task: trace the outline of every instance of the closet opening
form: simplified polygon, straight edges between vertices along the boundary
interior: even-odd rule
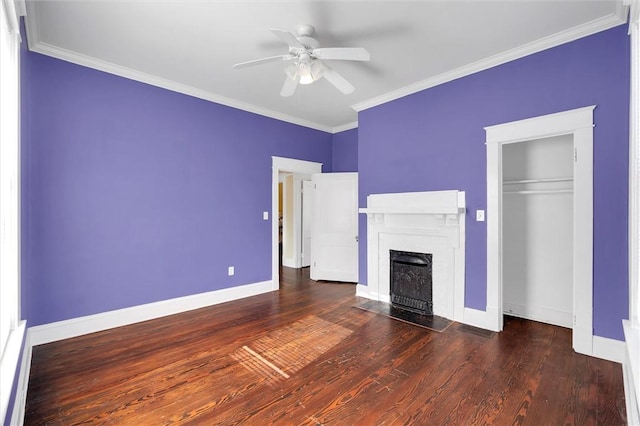
[[[502,206],[503,246],[502,274],[503,278],[503,310],[505,314],[569,328],[572,327],[573,311],[573,135],[569,134],[554,137],[504,144],[502,150],[503,202]]]
[[[562,325],[572,329],[572,345],[575,351],[587,355],[593,355],[593,121],[595,105],[486,127],[487,149],[487,301],[484,315],[473,314],[476,323],[484,322],[486,328],[497,331],[502,331],[504,313]]]

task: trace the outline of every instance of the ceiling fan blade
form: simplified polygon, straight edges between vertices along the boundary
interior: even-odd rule
[[[332,69],[325,65],[324,66],[324,72],[323,77],[333,85],[340,91],[344,94],[348,94],[352,93],[356,88],[350,83],[341,75]]]
[[[289,60],[295,57],[292,55],[287,54],[285,55],[281,55],[269,57],[264,58],[240,63],[233,65],[233,69],[240,69],[265,63],[273,62],[281,60]]]
[[[293,34],[289,32],[281,30],[275,29],[271,29],[271,32],[287,44],[288,46],[306,50],[305,46],[301,44]]]
[[[362,48],[317,48],[312,51],[313,56],[320,59],[335,60],[343,60],[366,61],[370,61],[370,54],[366,49]]]
[[[297,78],[292,78],[289,76],[287,76],[284,83],[282,88],[280,94],[283,97],[288,97],[292,96],[295,91],[296,88],[298,83]]]

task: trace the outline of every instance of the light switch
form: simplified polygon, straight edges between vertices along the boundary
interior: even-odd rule
[[[269,215],[268,211],[264,211],[263,214],[263,220],[265,220],[265,221],[269,219]]]
[[[483,210],[476,210],[476,221],[483,222],[481,221],[485,221],[485,211]]]

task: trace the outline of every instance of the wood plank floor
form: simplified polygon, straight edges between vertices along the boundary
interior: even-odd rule
[[[337,283],[316,283],[308,279],[308,270],[282,269],[280,291],[67,340],[34,347],[25,421],[27,425],[79,424],[148,425],[176,424],[209,425],[472,425],[476,424],[579,425],[625,425],[624,397],[621,365],[573,353],[568,329],[507,317],[503,333],[491,333],[456,323],[439,333],[355,308],[354,285]]]

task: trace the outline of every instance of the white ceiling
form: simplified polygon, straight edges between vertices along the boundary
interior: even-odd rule
[[[357,111],[502,63],[621,24],[627,17],[621,0],[594,0],[396,1],[332,1],[94,0],[27,0],[27,35],[31,50],[201,98],[329,132],[356,127]],[[231,69],[235,63],[286,53],[288,47],[268,30],[274,28],[294,32],[297,26],[306,23],[314,25],[321,47],[365,47],[371,54],[371,62],[327,61],[356,87],[355,93],[343,95],[323,79],[306,86],[299,86],[291,98],[281,98],[279,93],[285,78],[285,62],[275,62],[240,70]]]

